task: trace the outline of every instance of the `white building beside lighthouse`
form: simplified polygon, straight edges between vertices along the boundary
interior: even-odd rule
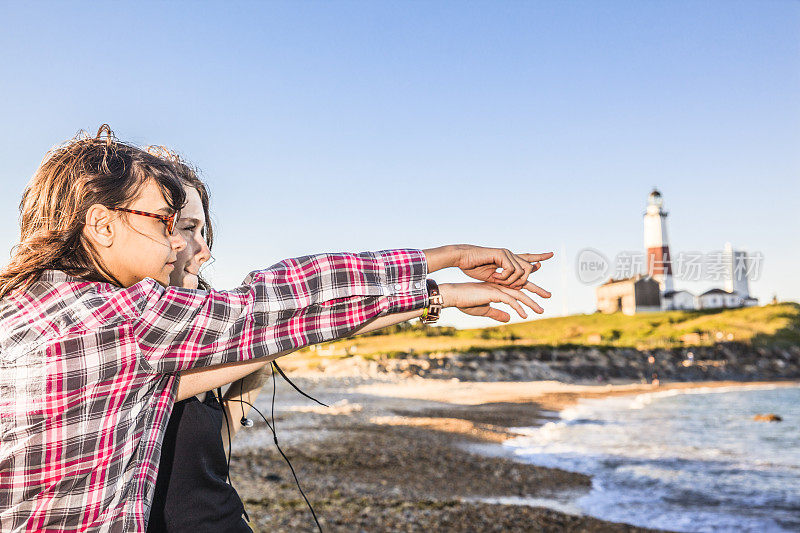
[[[725,283],[724,289],[728,292],[737,295],[743,299],[750,299],[749,288],[749,278],[751,270],[751,261],[746,252],[741,250],[734,250],[730,242],[726,242],[723,256],[726,264]]]
[[[733,308],[752,306],[758,305],[758,300],[749,294],[749,279],[751,268],[751,261],[746,252],[739,250],[734,250],[730,242],[727,242],[722,257],[724,268],[724,289],[714,288],[696,296],[696,309]]]

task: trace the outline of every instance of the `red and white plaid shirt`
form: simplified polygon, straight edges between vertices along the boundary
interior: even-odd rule
[[[419,250],[390,250],[377,252],[323,254],[286,260],[264,270],[251,273],[242,286],[230,291],[196,291],[172,287],[166,289],[149,278],[125,290],[106,283],[87,282],[58,271],[47,271],[26,291],[16,291],[0,301],[0,531],[145,531],[155,484],[163,436],[176,394],[179,371],[275,354],[346,336],[378,316],[419,309],[427,304],[425,255]]]

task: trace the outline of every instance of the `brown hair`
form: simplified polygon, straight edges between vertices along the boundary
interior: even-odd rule
[[[151,146],[147,147],[148,153],[161,158],[173,164],[179,178],[185,186],[194,188],[198,192],[202,205],[205,219],[205,223],[203,235],[210,251],[212,249],[214,237],[213,227],[210,212],[210,196],[204,182],[199,178],[197,169],[180,156],[178,153],[164,146]],[[202,275],[198,275],[198,288],[205,290],[210,290],[211,286],[209,282],[202,277]]]
[[[174,165],[139,148],[116,139],[108,125],[103,124],[94,138],[82,131],[70,140],[48,152],[24,191],[20,206],[20,243],[14,247],[10,263],[0,271],[0,299],[18,288],[24,288],[35,282],[45,270],[56,269],[86,280],[121,284],[102,264],[98,255],[83,234],[87,210],[94,204],[116,207],[125,206],[137,198],[144,184],[152,179],[159,187],[169,207],[177,212],[185,201],[185,193]]]

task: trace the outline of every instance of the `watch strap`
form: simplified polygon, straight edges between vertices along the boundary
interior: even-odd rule
[[[440,318],[440,314],[443,306],[443,298],[439,290],[438,284],[432,279],[428,278],[426,281],[426,285],[429,297],[428,302],[428,306],[424,309],[421,317],[421,321],[426,324],[431,324],[436,322]]]

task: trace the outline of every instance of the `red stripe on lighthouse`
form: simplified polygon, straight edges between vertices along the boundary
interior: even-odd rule
[[[647,272],[650,276],[661,274],[668,275],[672,275],[671,260],[668,246],[663,246],[659,247],[649,247],[647,250]]]

